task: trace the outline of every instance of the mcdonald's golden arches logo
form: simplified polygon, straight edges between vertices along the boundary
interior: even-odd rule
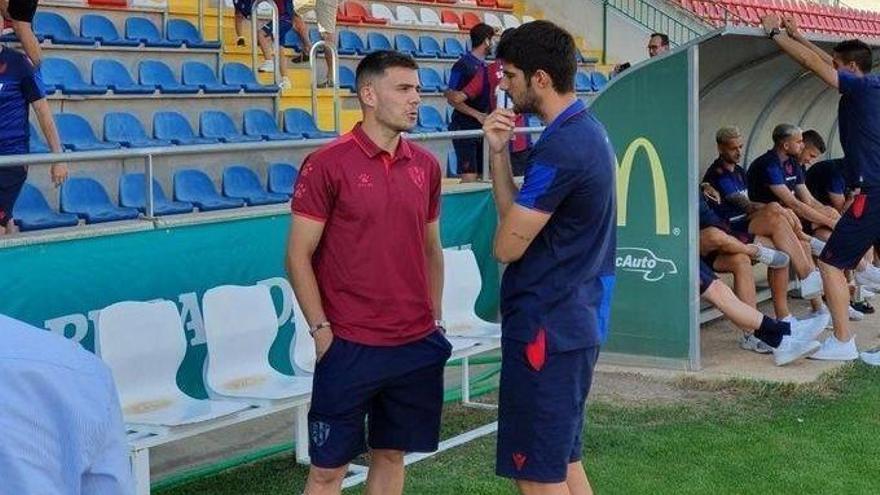
[[[618,165],[617,188],[617,226],[626,226],[628,207],[628,194],[630,182],[632,175],[633,162],[638,152],[643,149],[647,157],[653,184],[654,195],[655,227],[657,235],[670,235],[670,215],[667,185],[661,159],[655,147],[647,138],[640,137],[630,143],[623,156],[622,163]]]

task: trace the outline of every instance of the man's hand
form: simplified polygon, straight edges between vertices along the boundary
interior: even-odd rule
[[[51,165],[49,171],[51,180],[54,185],[58,187],[67,179],[68,175],[68,167],[66,163],[57,163]]]
[[[776,14],[770,14],[762,17],[761,22],[764,29],[765,33],[769,35],[774,29],[781,29],[781,22],[780,17]]]
[[[799,29],[796,19],[793,17],[788,17],[782,20],[782,26],[790,37],[794,39],[799,40],[803,37]]]
[[[515,114],[512,110],[500,108],[490,114],[483,123],[483,130],[491,152],[499,153],[505,150],[513,136],[513,131],[515,127]]]
[[[315,342],[316,356],[316,362],[320,362],[323,357],[332,344],[334,338],[330,327],[324,327],[315,332],[313,336]]]
[[[701,183],[701,189],[704,196],[708,199],[716,203],[720,204],[722,200],[720,193],[709,183]]]

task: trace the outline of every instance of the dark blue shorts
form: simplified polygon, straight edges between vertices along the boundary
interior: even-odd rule
[[[498,436],[496,458],[496,474],[503,477],[547,483],[563,482],[566,478],[568,464],[580,461],[586,403],[599,350],[598,346],[559,352],[548,352],[541,330],[532,344],[510,339],[502,339],[502,363],[500,383]]]
[[[292,20],[288,17],[279,17],[279,40],[283,41],[286,35],[292,28]],[[262,30],[270,39],[273,35],[272,31],[273,27],[272,22],[268,22],[262,26]]]
[[[0,226],[5,227],[13,215],[13,208],[27,177],[27,171],[26,167],[2,167],[0,170]]]
[[[843,270],[854,269],[861,259],[870,248],[880,242],[880,194],[872,193],[856,195],[852,204],[837,223],[820,257],[823,262]]]
[[[445,364],[451,354],[452,346],[439,330],[420,340],[403,346],[388,347],[368,346],[335,337],[329,349],[317,364],[314,377],[311,407],[308,414],[309,432],[309,454],[313,465],[323,468],[335,468],[343,466],[366,451],[366,421],[368,417],[369,445],[370,449],[385,449],[409,452],[432,452],[438,448],[440,423],[443,401],[443,377]]]
[[[700,273],[699,284],[700,294],[701,296],[716,279],[717,281],[717,276],[714,271],[708,263],[702,259],[700,259],[699,264],[699,275]]]
[[[233,0],[234,10],[246,18],[250,18],[252,11],[253,0]]]
[[[464,138],[462,139],[455,139],[452,143],[455,151],[457,163],[457,174],[475,174],[482,175],[483,171],[483,138]],[[469,130],[482,129],[477,120],[462,122],[454,117],[449,126],[449,131],[464,130]]]

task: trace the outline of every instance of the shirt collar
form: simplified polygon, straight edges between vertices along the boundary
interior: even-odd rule
[[[538,140],[541,140],[550,135],[569,119],[587,110],[586,106],[580,99],[576,99],[572,103],[561,112],[545,129]]]
[[[355,141],[366,155],[373,160],[383,154],[390,156],[387,152],[374,143],[362,129],[362,123],[359,121],[351,131]],[[407,140],[401,137],[395,154],[391,158],[391,163],[406,159],[408,160],[412,158],[412,149]]]

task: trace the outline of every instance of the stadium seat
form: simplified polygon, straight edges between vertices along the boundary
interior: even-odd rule
[[[446,86],[443,81],[439,73],[435,70],[431,68],[420,68],[418,71],[421,88],[422,92],[441,92],[446,90]]]
[[[218,194],[211,179],[204,172],[194,169],[185,169],[175,172],[173,184],[175,200],[192,203],[202,211],[211,211],[243,207],[244,203],[242,199],[227,198]]]
[[[174,302],[165,300],[148,302],[122,301],[107,307],[99,312],[95,325],[95,351],[111,370],[126,425],[135,428],[143,425],[153,427],[172,427],[193,424],[218,418],[249,408],[249,404],[238,401],[198,400],[183,393],[177,385],[177,375],[187,353],[188,346],[182,320]]]
[[[136,84],[132,79],[127,69],[119,62],[115,60],[105,59],[97,59],[92,62],[91,71],[91,76],[93,85],[110,87],[114,94],[152,94],[156,91],[156,87],[152,85],[146,85]]]
[[[203,137],[217,139],[222,142],[227,143],[257,142],[262,140],[261,136],[244,135],[240,134],[231,118],[225,112],[219,111],[205,111],[200,114],[199,122],[200,124],[200,135]]]
[[[489,8],[495,8],[496,6],[496,0],[476,0],[476,5],[480,7]]]
[[[215,49],[220,48],[221,44],[219,41],[205,41],[202,36],[195,27],[189,21],[182,19],[171,19],[167,21],[166,34],[167,39],[173,41],[182,41],[188,48],[201,49]]]
[[[446,322],[448,335],[455,336],[501,338],[500,324],[484,321],[476,314],[475,304],[482,288],[481,274],[474,254],[472,250],[443,249],[444,265],[443,306],[443,315]]]
[[[385,19],[380,17],[376,17],[370,14],[362,4],[352,0],[343,2],[342,6],[346,15],[351,18],[357,18],[361,23],[373,25],[385,25],[388,21]]]
[[[457,155],[451,145],[447,152],[447,159],[446,163],[447,171],[447,177],[454,178],[459,177],[457,163]]]
[[[463,31],[468,31],[477,25],[484,21],[476,14],[472,12],[464,12],[461,17],[461,21],[460,26]]]
[[[441,18],[442,24],[451,26],[455,26],[460,29],[462,29],[462,21],[458,14],[453,11],[444,9],[445,10],[441,10]]]
[[[303,47],[303,42],[300,38],[298,34],[295,30],[291,29],[292,30],[288,30],[283,39],[282,46],[296,50],[298,52],[302,52],[304,48]]]
[[[431,36],[425,35],[419,37],[419,43],[421,54],[418,56],[433,58],[439,57],[444,58],[443,51],[436,39]]]
[[[410,23],[399,21],[389,7],[383,4],[377,3],[373,3],[371,6],[371,12],[373,17],[381,19],[385,19],[390,25],[405,25]]]
[[[96,137],[91,127],[85,119],[78,115],[70,113],[57,113],[53,115],[62,145],[66,149],[73,151],[86,151],[116,149],[122,147],[117,143],[108,143],[99,141]]]
[[[50,149],[43,138],[42,138],[33,125],[33,123],[29,123],[29,153],[49,153]]]
[[[204,381],[211,394],[246,399],[276,400],[311,394],[312,378],[283,375],[269,364],[269,350],[278,335],[278,321],[271,293],[268,287],[259,284],[251,286],[220,286],[207,290],[203,297],[204,328],[207,339],[207,364]]]
[[[338,33],[338,53],[342,55],[364,55],[366,52],[363,42],[357,34],[349,30],[343,30]]]
[[[153,117],[153,133],[155,138],[170,141],[175,144],[182,145],[214,144],[218,142],[216,139],[209,139],[196,136],[187,119],[182,115],[176,112],[168,111],[155,113]]]
[[[395,34],[394,39],[395,49],[400,52],[415,57],[425,57],[425,54],[419,50],[414,40],[410,36],[403,34]]]
[[[484,15],[484,23],[492,27],[497,31],[502,31],[505,27],[505,26],[501,19],[495,14],[491,12],[485,12]]]
[[[100,7],[108,7],[123,8],[128,6],[128,0],[88,0],[88,4],[93,6]]]
[[[298,302],[293,298],[292,302],[294,319],[293,352],[293,361],[296,369],[301,370],[307,373],[314,373],[317,358],[315,349],[314,340],[308,331],[302,331],[309,328],[306,318]]]
[[[588,74],[581,72],[577,72],[575,76],[575,90],[578,92],[587,92],[592,91],[591,78]]]
[[[61,186],[60,198],[61,212],[72,213],[85,220],[87,224],[124,220],[136,219],[139,215],[137,209],[118,207],[111,202],[107,193],[103,186],[93,178],[79,177],[73,177],[67,179]]]
[[[399,24],[407,24],[417,26],[422,25],[415,11],[410,7],[403,5],[398,5],[396,8],[397,19]]]
[[[131,17],[125,20],[125,35],[127,40],[134,40],[144,44],[147,47],[155,47],[178,48],[183,45],[183,41],[171,41],[163,38],[159,30],[149,19],[140,17]]]
[[[87,46],[96,44],[95,38],[88,38],[75,35],[69,24],[63,17],[56,13],[38,10],[33,18],[33,29],[36,34],[46,39],[50,40],[53,44],[66,45],[80,45]]]
[[[110,112],[104,115],[103,123],[104,139],[106,142],[117,143],[129,148],[138,148],[162,146],[169,146],[173,144],[167,140],[155,139],[149,138],[141,123],[134,115],[124,112]]]
[[[457,29],[458,25],[444,24],[436,10],[426,7],[422,7],[419,12],[422,24],[429,26],[443,27],[451,29]]]
[[[504,26],[502,27],[505,29],[509,29],[518,27],[523,23],[515,15],[509,14],[504,14],[502,17]]]
[[[88,14],[80,17],[80,33],[83,37],[92,38],[98,40],[102,46],[115,46],[130,47],[139,46],[140,42],[136,40],[123,39],[119,34],[116,28],[109,19],[101,15],[92,14]]]
[[[311,43],[317,43],[317,42],[322,40],[322,38],[319,31],[317,27],[311,27],[310,29],[309,27],[308,35]]]
[[[42,193],[35,187],[25,182],[13,207],[13,221],[21,231],[29,231],[53,228],[74,226],[78,224],[78,218],[75,214],[65,213],[58,213],[52,210]]]
[[[269,141],[284,140],[294,140],[303,139],[302,134],[293,134],[280,131],[273,116],[266,111],[261,109],[250,109],[244,112],[243,119],[243,128],[245,135],[258,137]]]
[[[392,46],[388,38],[383,34],[376,32],[369,32],[367,35],[367,42],[366,49],[367,53],[380,50],[392,50]]]
[[[190,61],[184,63],[182,67],[182,81],[184,85],[197,86],[206,94],[240,93],[241,87],[219,83],[213,69],[207,65],[200,62]]]
[[[291,165],[286,163],[274,163],[268,166],[268,188],[269,192],[280,194],[284,194],[291,198],[294,185],[297,179],[298,173],[297,169]]]
[[[200,90],[199,86],[180,84],[175,77],[171,69],[163,62],[156,60],[144,60],[139,63],[138,70],[138,76],[140,84],[156,86],[162,94],[196,94]]]
[[[595,71],[590,74],[592,91],[597,92],[603,90],[607,83],[607,78],[604,74]]]
[[[145,173],[128,173],[119,177],[119,204],[124,207],[135,208],[146,215],[146,210]],[[165,194],[157,180],[153,179],[152,184],[153,206],[153,212],[155,216],[191,213],[195,206],[189,202],[170,201]]]
[[[41,65],[41,70],[44,82],[48,88],[54,88],[66,95],[101,95],[107,93],[108,89],[106,86],[92,85],[85,82],[76,66],[68,60],[59,58],[50,57],[44,59]]]
[[[544,125],[543,123],[537,115],[533,114],[529,114],[527,117],[527,126],[530,127],[543,127]]]
[[[523,15],[521,19],[521,23],[524,24],[529,22],[533,22],[536,20],[535,17],[528,15]]]
[[[226,168],[223,173],[223,179],[222,183],[223,195],[227,197],[243,199],[248,206],[254,206],[284,203],[288,201],[289,197],[284,194],[271,193],[264,190],[256,173],[248,167],[241,165],[234,165]]]
[[[301,135],[308,139],[318,139],[335,137],[339,134],[335,132],[322,131],[318,129],[312,116],[304,110],[296,108],[289,108],[284,111],[284,128],[285,132]]]
[[[430,105],[422,105],[419,107],[418,122],[420,127],[427,129],[431,132],[440,131],[446,131],[447,127],[442,115],[436,108]]]
[[[496,3],[497,7],[503,9],[513,9],[514,6],[512,0],[497,0]]]
[[[456,59],[467,53],[464,47],[458,39],[454,38],[445,38],[443,44],[444,42],[444,50],[440,54],[440,58],[451,59]]]
[[[362,21],[359,17],[346,15],[343,4],[339,2],[337,2],[336,18],[337,24],[358,24]]]
[[[222,73],[223,83],[229,85],[240,87],[247,93],[277,93],[280,88],[276,85],[263,85],[258,83],[251,69],[243,64],[235,62],[223,64]]]

